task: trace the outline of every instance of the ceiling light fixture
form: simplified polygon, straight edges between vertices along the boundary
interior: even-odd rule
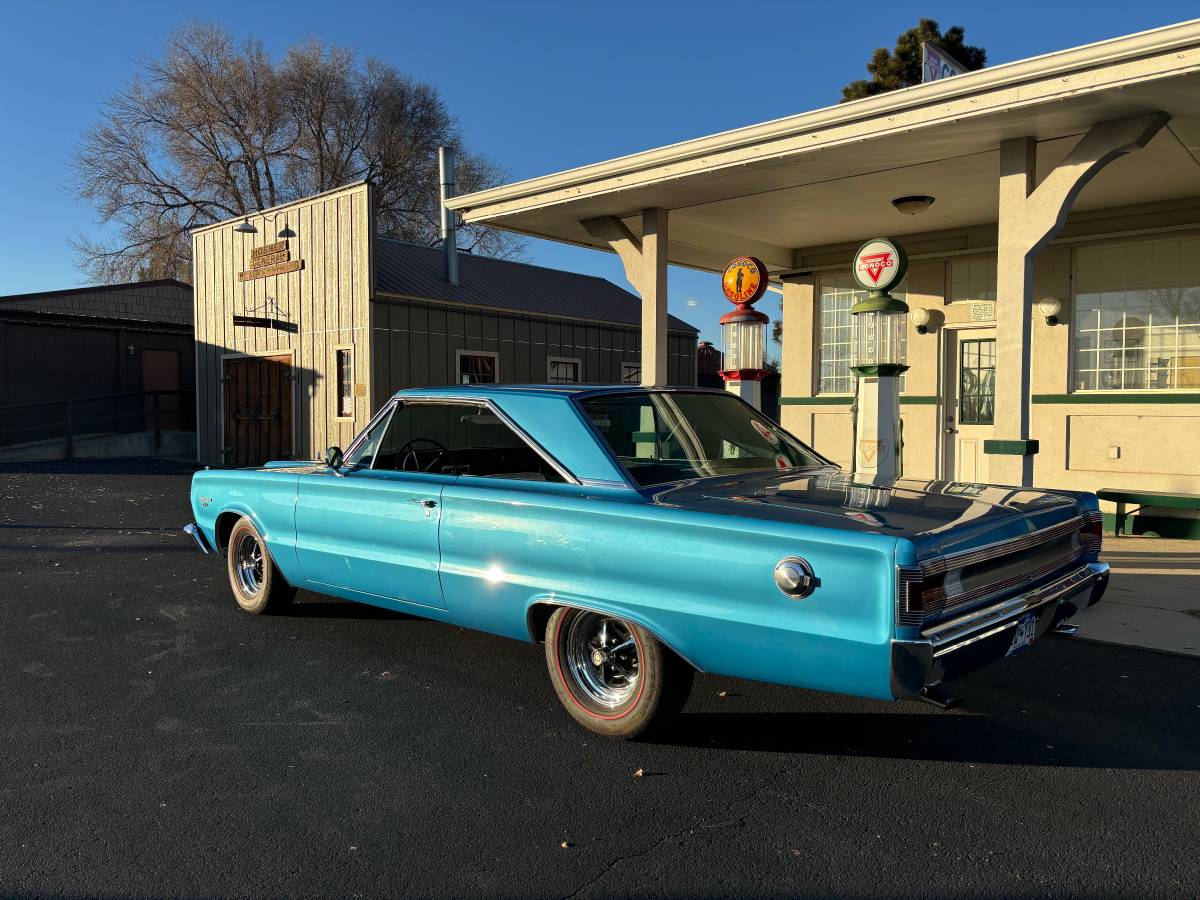
[[[891,202],[898,212],[906,215],[914,216],[925,211],[935,202],[935,197],[924,195],[910,195],[895,198]]]

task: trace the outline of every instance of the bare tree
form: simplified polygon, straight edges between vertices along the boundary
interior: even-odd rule
[[[280,61],[273,60],[255,38],[236,46],[229,33],[215,26],[192,22],[171,36],[158,59],[144,61],[131,83],[105,103],[100,121],[86,133],[73,161],[79,193],[94,203],[103,222],[114,224],[121,239],[111,244],[80,236],[75,241],[83,271],[99,282],[168,277],[191,280],[191,230],[214,221],[243,215],[366,178],[376,184],[377,227],[382,235],[434,245],[439,239],[437,146],[456,148],[458,189],[469,192],[499,183],[503,173],[489,160],[464,148],[460,130],[434,87],[398,73],[391,65],[371,58],[361,64],[354,52],[313,41],[291,49]],[[525,242],[513,235],[473,226],[465,229],[459,241],[466,250],[503,257],[521,256]]]

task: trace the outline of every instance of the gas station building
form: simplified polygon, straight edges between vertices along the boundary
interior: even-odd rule
[[[782,425],[846,468],[854,463],[855,378],[850,371],[850,306],[863,295],[851,279],[850,262],[858,245],[878,235],[899,239],[909,255],[908,275],[895,294],[908,303],[907,370],[900,385],[904,475],[927,479],[1094,490],[1108,488],[1200,494],[1200,19],[1015,62],[454,198],[447,202],[464,220],[617,253],[642,302],[642,377],[646,384],[665,384],[668,263],[719,273],[733,256],[761,259],[783,294]],[[1200,533],[1200,513],[1161,510],[1177,533]]]

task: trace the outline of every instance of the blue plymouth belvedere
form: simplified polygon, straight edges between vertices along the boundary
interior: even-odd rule
[[[1104,593],[1108,567],[1098,561],[1102,522],[1094,494],[903,479],[885,483],[857,481],[738,398],[723,391],[575,385],[467,385],[397,392],[345,452],[331,447],[322,463],[273,462],[256,469],[201,471],[193,479],[191,501],[196,523],[186,528],[203,550],[224,555],[234,598],[243,610],[256,614],[279,608],[300,587],[544,645],[549,675],[564,706],[579,723],[600,734],[630,738],[683,707],[695,670],[876,698],[915,698],[934,693],[943,682],[1022,649]]]

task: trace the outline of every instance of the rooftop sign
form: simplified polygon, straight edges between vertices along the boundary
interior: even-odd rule
[[[940,80],[959,74],[966,74],[968,70],[946,52],[936,45],[929,42],[922,42],[922,83]]]

